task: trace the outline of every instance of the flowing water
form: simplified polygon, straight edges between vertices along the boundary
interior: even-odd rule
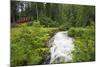
[[[50,39],[52,40],[49,41],[50,52],[51,54],[50,59],[50,63],[49,61],[50,65],[52,63],[58,63],[71,62],[72,60],[72,52],[74,47],[73,42],[73,38],[69,37],[67,33],[67,31],[64,31],[56,33],[54,37]]]

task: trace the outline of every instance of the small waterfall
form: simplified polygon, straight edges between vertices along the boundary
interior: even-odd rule
[[[67,31],[62,31],[64,32],[60,32],[56,33],[54,37],[50,39],[52,40],[49,41],[49,45],[48,45],[50,48],[50,52],[51,54],[50,59],[50,63],[49,61],[50,64],[54,63],[58,63],[71,62],[72,60],[72,53],[71,53],[74,47],[73,43],[73,39],[67,35]]]

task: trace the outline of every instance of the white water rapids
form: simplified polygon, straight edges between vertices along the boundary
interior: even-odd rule
[[[68,36],[67,31],[62,31],[64,32],[59,32],[55,34],[55,35],[49,42],[50,50],[51,56],[50,63],[58,63],[67,62],[71,62],[72,60],[72,53],[70,52],[72,52],[74,47],[73,43],[73,39],[72,38]]]

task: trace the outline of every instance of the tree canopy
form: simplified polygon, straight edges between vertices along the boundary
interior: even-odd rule
[[[92,20],[94,23],[95,19],[95,6],[81,5],[64,4],[48,3],[33,2],[21,1],[20,1],[11,1],[11,18],[12,22],[11,20],[12,23],[16,23],[16,20],[19,18],[25,17],[29,17],[33,20],[38,21],[40,21],[40,24],[47,26],[45,27],[50,26],[65,27],[66,27],[67,30],[70,27],[74,27],[72,26],[77,27],[77,26],[80,27],[84,27],[89,25],[93,23],[90,23]]]

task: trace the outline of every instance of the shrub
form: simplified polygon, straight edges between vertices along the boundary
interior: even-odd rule
[[[46,48],[46,43],[50,37],[50,36],[55,29],[53,28],[44,28],[38,23],[40,22],[34,22],[32,26],[27,26],[27,23],[20,24],[19,27],[17,27],[11,28],[11,65],[12,67],[22,65],[42,64],[43,63],[45,59],[45,55],[46,51],[49,52],[47,46]]]
[[[79,27],[81,28],[76,28],[72,27],[69,31],[69,33],[68,31],[69,36],[74,37],[80,37],[84,35],[84,34],[88,34],[90,29],[83,28]]]
[[[93,61],[95,60],[95,31],[93,26],[89,26],[91,27],[81,28],[73,28],[69,29],[68,34],[70,36],[74,38],[75,40],[74,39],[74,43],[75,47],[74,45],[74,51],[72,52],[73,56],[73,62],[80,62]]]
[[[54,27],[58,26],[58,23],[57,22],[52,20],[51,18],[47,17],[41,17],[40,20],[41,24],[40,22],[41,25],[45,25],[45,27]]]

